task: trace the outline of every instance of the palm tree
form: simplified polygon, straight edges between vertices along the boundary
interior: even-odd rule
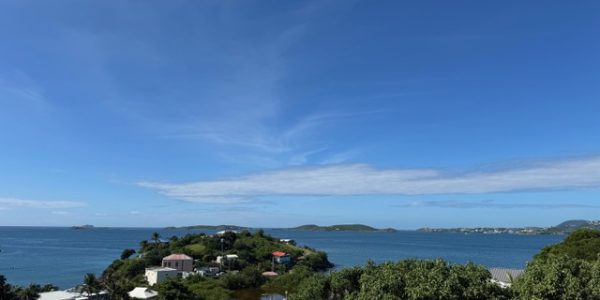
[[[2,275],[0,275],[0,300],[11,300],[15,299],[14,291],[12,286],[6,282],[6,278]]]
[[[88,297],[100,291],[100,283],[99,281],[93,273],[87,273],[84,277],[84,284],[82,290],[83,291],[87,293]]]
[[[160,234],[158,232],[154,232],[152,235],[152,240],[156,243],[154,244],[158,244],[160,241]]]
[[[146,251],[146,249],[148,245],[148,241],[146,240],[144,240],[140,242],[140,246],[141,250],[140,252],[143,252],[145,249]]]
[[[39,294],[41,288],[39,285],[31,284],[27,287],[23,288],[19,288],[17,292],[17,298],[20,300],[36,300],[40,297]]]

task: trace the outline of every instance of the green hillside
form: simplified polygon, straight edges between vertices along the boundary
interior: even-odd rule
[[[361,224],[345,224],[326,226],[321,226],[313,224],[307,224],[309,225],[304,225],[292,228],[289,230],[304,231],[346,231],[369,232],[392,232],[397,230],[391,228],[381,229],[376,228],[369,226]]]

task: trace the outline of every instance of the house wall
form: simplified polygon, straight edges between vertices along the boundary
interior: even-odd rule
[[[177,277],[177,271],[173,270],[172,271],[166,270],[147,270],[145,274],[147,280],[150,285],[153,285],[164,281],[169,278],[176,277]]]
[[[287,264],[291,262],[291,257],[289,256],[283,256],[281,257],[275,257],[275,261],[278,263],[283,264]]]
[[[189,272],[193,271],[193,260],[163,260],[162,265],[162,267],[174,268],[178,271],[183,272]]]

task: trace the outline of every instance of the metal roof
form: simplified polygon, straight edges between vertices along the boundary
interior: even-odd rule
[[[492,276],[492,279],[500,282],[507,283],[511,283],[510,277],[511,275],[513,279],[516,279],[523,274],[524,270],[520,269],[497,268],[490,268],[489,270]]]
[[[164,257],[163,260],[193,260],[193,258],[184,254],[171,254],[171,255]]]

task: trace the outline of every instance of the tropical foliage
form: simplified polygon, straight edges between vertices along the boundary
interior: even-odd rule
[[[298,268],[311,274],[329,269],[333,266],[329,261],[326,254],[309,248],[301,248],[294,245],[287,244],[266,234],[261,229],[253,233],[246,231],[238,233],[229,231],[221,235],[191,234],[180,237],[172,237],[165,241],[161,239],[158,233],[152,234],[150,241],[142,241],[138,250],[139,256],[134,258],[129,258],[135,253],[127,249],[123,251],[120,259],[114,261],[103,273],[101,279],[105,287],[113,299],[127,299],[127,292],[137,286],[145,286],[144,270],[148,267],[160,265],[163,257],[173,253],[184,253],[194,258],[196,267],[214,266],[217,256],[232,254],[238,255],[238,259],[224,266],[228,272],[217,278],[205,278],[194,276],[184,279],[176,279],[160,284],[156,287],[162,296],[171,299],[230,299],[232,291],[242,289],[258,288],[264,285],[267,280],[261,273],[273,270],[281,274],[287,274],[290,270]],[[273,264],[272,255],[273,251],[282,251],[288,253],[292,258],[290,264]],[[175,287],[181,290],[174,292]]]
[[[146,267],[159,264],[162,257],[172,253],[186,253],[196,259],[198,266],[210,265],[217,255],[238,254],[239,262],[232,266],[232,271],[216,278],[208,278],[195,275],[183,279],[175,278],[153,286],[160,294],[160,299],[179,300],[232,299],[234,290],[260,288],[265,291],[289,294],[291,300],[315,299],[341,300],[394,299],[420,300],[439,299],[494,299],[541,300],[600,299],[600,231],[581,229],[575,231],[560,243],[542,249],[527,266],[523,275],[515,279],[511,288],[502,288],[491,281],[491,274],[486,268],[471,263],[463,264],[452,264],[442,260],[417,260],[413,259],[377,264],[370,262],[363,267],[348,268],[326,274],[321,272],[331,267],[326,254],[309,248],[301,248],[283,243],[259,231],[253,234],[247,231],[237,234],[230,232],[222,236],[190,235],[179,238],[173,237],[164,242],[155,234],[150,242],[141,242],[140,257],[130,258],[132,251],[124,251],[122,258],[113,262],[104,272],[100,280],[92,274],[85,275],[81,291],[89,295],[105,288],[114,300],[127,299],[127,291],[146,284],[143,274]],[[24,300],[37,299],[39,293],[57,288],[52,286],[30,285],[26,287],[10,286],[4,276],[0,275],[0,300]],[[286,251],[294,258],[289,266],[278,266],[279,276],[267,279],[261,273],[272,268],[270,257],[272,251]]]
[[[0,300],[35,300],[39,298],[39,293],[57,290],[58,288],[55,286],[50,284],[42,285],[35,284],[31,284],[25,287],[11,286],[13,285],[8,284],[6,278],[2,275],[0,275]]]

